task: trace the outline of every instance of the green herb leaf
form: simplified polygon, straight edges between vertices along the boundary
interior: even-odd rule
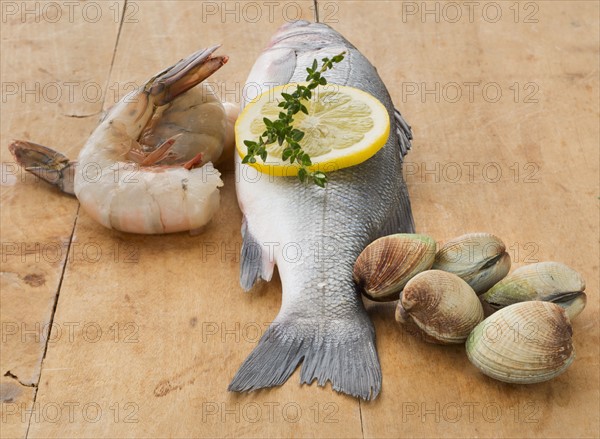
[[[294,141],[299,142],[302,140],[305,134],[304,132],[297,129],[293,129],[295,130],[292,130],[291,135]]]
[[[327,176],[321,172],[317,172],[317,173],[312,174],[313,182],[319,186],[323,188],[324,188],[327,182]]]
[[[243,141],[247,148],[247,153],[241,163],[256,164],[256,156],[260,157],[264,163],[268,159],[268,153],[265,146],[277,142],[281,147],[285,141],[288,145],[283,149],[282,156],[283,161],[289,160],[292,165],[296,161],[300,167],[298,171],[298,177],[300,181],[305,182],[310,178],[317,186],[324,187],[327,182],[327,176],[322,172],[309,173],[307,167],[313,165],[309,155],[302,148],[299,142],[304,138],[305,133],[300,130],[293,128],[293,116],[300,112],[308,115],[308,109],[301,101],[311,99],[313,95],[312,91],[320,85],[326,85],[328,80],[321,74],[329,69],[333,68],[334,64],[342,61],[346,52],[342,52],[330,59],[326,57],[322,59],[323,64],[319,71],[318,66],[318,60],[314,60],[312,66],[306,69],[308,75],[306,79],[307,85],[298,85],[293,93],[282,93],[283,102],[278,103],[278,107],[286,111],[279,112],[278,119],[274,120],[263,118],[266,129],[259,138],[258,142],[247,140]]]
[[[307,178],[308,174],[307,170],[304,168],[300,168],[298,172],[298,176],[300,180],[300,181],[305,182]]]

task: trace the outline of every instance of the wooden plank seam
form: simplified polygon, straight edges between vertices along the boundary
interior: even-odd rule
[[[76,227],[80,209],[80,205],[78,205],[67,248],[67,256],[63,264],[60,277],[59,282],[55,296],[49,322],[49,331],[51,331],[58,304],[61,289],[66,269],[68,262]],[[104,89],[106,91],[108,88],[113,68],[125,15],[128,0],[124,0],[123,7],[123,13],[120,14],[120,20],[111,62]],[[35,407],[40,382],[43,371],[44,360],[47,353],[49,341],[51,338],[49,333],[45,342],[43,354],[40,363],[40,370],[36,384],[32,386],[35,390],[32,402],[32,407]],[[30,416],[26,431],[25,438],[29,438],[29,433],[32,417]],[[104,107],[107,93],[105,91],[100,112]],[[72,117],[88,117],[91,115],[81,116],[77,116],[73,115]],[[20,383],[17,377],[13,377]]]

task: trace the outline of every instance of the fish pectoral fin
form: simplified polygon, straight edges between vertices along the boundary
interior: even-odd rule
[[[272,277],[275,263],[268,251],[268,247],[261,244],[251,233],[248,229],[246,218],[244,218],[242,226],[242,234],[243,238],[240,261],[240,284],[245,291],[248,291],[260,280],[270,281]]]
[[[277,318],[261,338],[257,346],[243,363],[228,387],[229,391],[242,392],[283,385],[302,361],[300,383],[312,384],[316,379],[319,386],[323,386],[329,381],[332,387],[336,391],[367,400],[375,399],[380,392],[382,379],[379,361],[376,350],[374,329],[366,313],[357,317],[340,320],[330,319],[322,320],[305,318],[301,319]]]
[[[400,149],[400,158],[403,159],[411,148],[411,140],[413,139],[411,127],[406,121],[401,114],[399,110],[395,109],[394,112],[394,116],[396,127],[396,132],[398,136],[398,142]]]

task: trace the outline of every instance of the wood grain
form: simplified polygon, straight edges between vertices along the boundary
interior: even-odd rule
[[[103,92],[108,79],[119,23],[114,18],[108,4],[89,7],[52,2],[2,2],[1,50],[2,106],[0,122],[0,140],[1,182],[0,186],[2,243],[1,295],[2,353],[0,360],[0,387],[3,437],[25,437],[30,418],[26,411],[31,410],[39,380],[57,295],[78,208],[76,200],[63,194],[19,168],[6,147],[14,139],[29,140],[57,148],[73,158],[97,122],[102,108]]]
[[[588,307],[573,324],[577,359],[567,372],[551,382],[528,386],[507,385],[487,378],[469,364],[462,346],[446,347],[424,344],[395,325],[392,305],[367,304],[375,324],[384,380],[381,397],[367,404],[316,386],[299,386],[297,373],[282,387],[246,395],[228,394],[227,383],[279,310],[281,286],[278,278],[246,295],[238,285],[241,214],[237,206],[231,165],[225,169],[221,210],[202,235],[137,236],[110,231],[93,222],[73,201],[32,180],[2,184],[2,322],[48,322],[65,263],[53,327],[37,391],[3,376],[2,437],[29,437],[599,437],[597,410],[600,398],[598,270],[599,92],[599,8],[597,2],[500,2],[502,16],[497,19],[491,2],[482,3],[472,13],[461,2],[461,19],[444,3],[430,2],[423,17],[423,2],[321,2],[321,18],[348,37],[377,67],[395,102],[413,127],[415,139],[405,167],[417,228],[441,242],[469,231],[489,231],[505,239],[515,267],[536,261],[557,260],[576,268],[587,281]],[[303,18],[311,18],[310,1],[281,2],[272,9],[258,1],[259,17],[245,2],[129,2],[112,62],[119,23],[58,22],[52,25],[10,20],[2,28],[2,82],[36,82],[40,77],[97,81],[109,92],[103,108],[151,75],[201,47],[219,43],[232,60],[209,81],[225,99],[239,103],[250,67],[277,27],[296,15],[296,3]],[[96,121],[59,115],[99,113],[102,102],[22,103],[17,99],[2,101],[2,159],[11,162],[5,147],[10,138],[24,136],[61,147],[73,156]],[[1,373],[11,370],[21,380],[39,374],[40,354],[46,344],[7,337],[3,326]],[[52,264],[9,254],[5,242],[68,242],[73,231],[69,255]],[[21,421],[21,401],[30,407],[35,396],[37,412]],[[47,40],[31,36],[44,31]]]

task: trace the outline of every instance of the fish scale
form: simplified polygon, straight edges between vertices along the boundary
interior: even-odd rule
[[[306,68],[317,60],[346,51],[345,59],[326,74],[329,83],[356,87],[377,97],[387,108],[392,128],[386,145],[370,159],[358,165],[330,173],[326,188],[303,184],[296,178],[270,178],[264,174],[258,181],[243,178],[247,170],[238,157],[237,194],[244,217],[240,280],[247,291],[259,280],[270,280],[276,264],[282,281],[282,306],[272,325],[242,365],[229,386],[230,391],[249,391],[283,384],[302,361],[301,383],[325,385],[329,380],[334,390],[368,400],[376,397],[381,389],[381,372],[375,345],[375,332],[352,278],[353,265],[360,252],[371,242],[384,234],[414,231],[409,199],[401,168],[403,152],[409,148],[410,130],[395,110],[388,92],[375,69],[361,53],[338,33],[327,25],[300,21],[283,25],[258,59],[246,83],[259,84],[262,92],[278,85],[306,80]],[[251,249],[259,249],[261,257],[251,257]],[[266,254],[268,248],[274,248],[273,259]]]

